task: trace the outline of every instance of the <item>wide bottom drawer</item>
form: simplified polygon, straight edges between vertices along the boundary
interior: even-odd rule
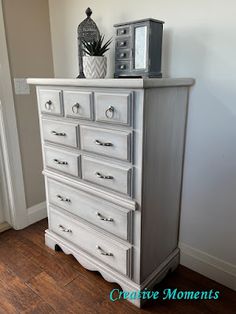
[[[127,246],[115,241],[108,238],[109,237],[104,236],[80,222],[65,214],[60,211],[50,207],[49,212],[49,229],[59,235],[75,244],[89,254],[97,258],[121,273],[127,276],[131,277],[131,246]]]
[[[47,180],[48,194],[48,199],[50,204],[54,204],[87,221],[109,232],[114,234],[123,239],[129,241],[131,240],[132,222],[132,211],[126,209],[101,199],[88,194],[78,189],[73,188],[65,184],[60,183],[50,179]]]

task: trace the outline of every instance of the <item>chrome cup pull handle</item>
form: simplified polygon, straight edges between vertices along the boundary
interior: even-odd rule
[[[72,111],[74,114],[78,114],[79,112],[80,105],[78,102],[72,106]]]
[[[68,198],[65,198],[58,194],[57,197],[59,200],[65,202],[69,203],[72,201]]]
[[[68,233],[72,233],[72,230],[70,229],[65,228],[64,226],[60,224],[59,226],[58,224],[58,229],[59,227],[60,231]]]
[[[113,256],[113,254],[112,253],[108,253],[104,251],[101,247],[97,245],[96,248],[101,255],[108,256]]]
[[[99,140],[95,140],[95,142],[97,145],[104,146],[113,146],[113,144],[109,142],[102,142]]]
[[[46,110],[51,110],[52,102],[51,100],[50,100],[46,102],[45,105]]]
[[[105,112],[105,116],[109,119],[113,118],[114,114],[114,110],[115,110],[113,106],[109,106],[106,110]]]
[[[104,179],[113,179],[113,176],[107,175],[103,175],[99,172],[96,172],[96,176],[99,178]]]
[[[101,213],[97,212],[96,212],[97,217],[101,220],[103,221],[112,222],[114,221],[113,218],[105,218]]]
[[[62,136],[62,137],[66,136],[66,133],[62,132],[57,132],[53,130],[52,132],[51,130],[51,134],[55,135],[56,136]]]
[[[68,162],[66,161],[61,161],[57,159],[53,159],[54,162],[59,165],[68,165]]]

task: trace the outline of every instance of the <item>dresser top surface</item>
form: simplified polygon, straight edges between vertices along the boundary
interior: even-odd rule
[[[148,88],[163,87],[186,86],[190,86],[194,84],[194,79],[190,78],[149,78],[145,79],[139,78],[123,79],[119,78],[97,79],[71,79],[65,78],[67,79],[59,78],[28,78],[27,81],[28,84],[37,85],[62,86],[92,87],[113,88],[126,88],[137,89]]]

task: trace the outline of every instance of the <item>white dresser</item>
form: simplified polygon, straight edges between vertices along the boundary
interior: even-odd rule
[[[43,155],[49,224],[45,237],[46,245],[53,249],[61,249],[67,254],[72,254],[86,269],[99,271],[106,280],[118,283],[124,291],[138,291],[151,288],[166,275],[168,271],[173,271],[179,263],[178,237],[182,172],[188,97],[188,90],[193,83],[193,79],[105,79],[97,80],[75,79],[28,79],[28,83],[37,85],[37,92]],[[131,301],[140,307],[142,301],[137,299]]]

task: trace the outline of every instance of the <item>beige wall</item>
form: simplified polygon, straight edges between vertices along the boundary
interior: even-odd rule
[[[236,125],[235,121],[236,111],[235,106],[236,92],[235,88],[236,76],[236,60],[235,56],[236,46],[235,36],[236,32],[236,21],[235,16],[236,2],[232,0],[225,1],[205,0],[181,0],[177,1],[169,0],[79,0],[49,0],[54,62],[54,69],[57,77],[75,77],[78,72],[76,30],[78,25],[85,16],[84,11],[89,5],[94,12],[92,16],[97,23],[99,28],[107,37],[114,36],[113,23],[149,17],[165,20],[164,31],[163,72],[174,77],[191,77],[196,78],[196,86],[191,90],[184,175],[182,210],[180,236],[180,241],[213,257],[213,261],[222,260],[236,265],[236,255],[235,246],[236,230],[235,226],[236,216],[235,206],[236,202],[236,148],[235,143]],[[113,48],[109,53],[109,76],[112,76],[114,68],[114,53]]]
[[[12,78],[43,77],[53,77],[53,67],[51,45],[49,17],[48,0],[3,0],[3,11],[5,23],[9,57]],[[15,106],[17,118],[18,129],[22,159],[27,206],[30,207],[45,200],[43,178],[41,173],[42,169],[42,156],[41,152],[36,99],[33,87],[30,95],[15,95]]]

